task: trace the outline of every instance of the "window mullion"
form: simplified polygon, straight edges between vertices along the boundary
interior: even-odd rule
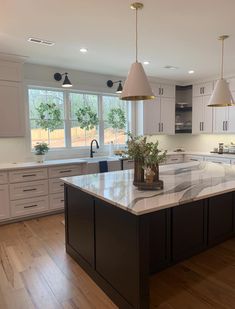
[[[70,114],[70,110],[71,106],[70,105],[69,93],[70,92],[66,91],[64,93],[64,101],[65,119],[65,145],[67,148],[71,148],[71,127]]]
[[[103,97],[104,96],[100,95],[98,97],[98,104],[99,126],[99,141],[101,145],[104,145],[104,126],[103,109]]]

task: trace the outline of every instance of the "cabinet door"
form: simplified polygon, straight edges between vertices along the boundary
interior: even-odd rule
[[[66,206],[66,235],[67,243],[88,263],[92,266],[94,266],[94,206],[94,202],[93,197],[79,190],[69,186],[66,186],[66,196],[67,198],[65,208]]]
[[[160,99],[159,97],[154,100],[146,101],[142,103],[143,105],[143,133],[144,135],[153,134],[159,133],[161,128],[160,127],[160,118],[161,106]]]
[[[9,196],[8,185],[0,185],[0,220],[6,219],[10,217],[10,213]]]
[[[203,96],[203,122],[202,127],[203,133],[212,133],[213,129],[213,109],[212,107],[208,107],[208,104],[210,99],[210,95],[205,95],[207,96]]]
[[[175,134],[175,99],[171,98],[163,98],[162,96],[161,101],[161,133],[165,134],[169,134],[171,135]]]
[[[203,86],[203,95],[211,95],[213,91],[213,82],[209,82],[205,83],[201,86]]]
[[[227,81],[229,84],[230,91],[233,92],[235,91],[235,78],[230,78],[232,79],[228,79]]]
[[[213,108],[213,132],[216,133],[226,133],[226,122],[228,119],[228,107],[220,107],[216,108]]]
[[[227,122],[228,132],[231,133],[235,133],[235,106],[232,106],[228,107],[228,124]],[[232,95],[235,101],[235,91],[231,91]],[[235,79],[233,79],[232,87],[234,87],[233,90],[235,87]]]
[[[194,84],[193,87],[193,97],[198,96],[199,96],[203,95],[202,88],[203,88],[203,84]]]
[[[235,208],[233,204],[233,193],[229,193],[221,195],[209,199],[209,209],[208,218],[209,216],[208,222],[209,226],[208,227],[208,244],[213,245],[223,241],[233,234],[234,216],[233,218]]]
[[[22,94],[22,84],[17,82],[8,82],[0,81],[0,137],[15,137],[24,136],[24,108]]]
[[[195,96],[197,97],[193,97],[192,110],[192,133],[194,134],[198,134],[202,133],[202,124],[204,119],[203,112],[203,97],[201,96]]]
[[[204,204],[204,199],[184,205],[180,205],[179,207],[173,207],[172,210],[172,257],[173,261],[179,261],[185,258],[187,258],[203,250],[206,246],[207,235],[206,234],[206,208]]]
[[[162,92],[161,90],[161,95],[162,97],[175,98],[175,86],[173,85],[161,84]]]

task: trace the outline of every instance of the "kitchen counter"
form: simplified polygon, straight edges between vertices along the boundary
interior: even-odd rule
[[[180,164],[160,166],[160,179],[164,181],[164,189],[160,191],[140,191],[132,185],[133,177],[133,170],[121,171],[108,173],[79,176],[63,178],[63,182],[72,186],[123,209],[136,215],[140,215],[158,210],[164,209],[216,195],[235,190],[235,165],[219,164],[208,162],[190,162]]]
[[[99,174],[87,175],[63,178],[65,185],[65,210],[66,250],[118,306],[123,309],[149,309],[149,275],[150,275],[198,253],[235,235],[235,166],[231,164],[220,164],[203,161],[160,166],[160,177],[164,182],[164,189],[157,191],[139,191],[132,185],[133,177],[133,171],[129,170]]]

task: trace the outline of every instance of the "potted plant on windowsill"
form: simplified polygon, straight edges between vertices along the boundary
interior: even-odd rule
[[[43,163],[45,159],[45,154],[48,152],[49,148],[47,143],[43,142],[41,143],[37,143],[34,147],[35,152],[36,160],[38,163]]]

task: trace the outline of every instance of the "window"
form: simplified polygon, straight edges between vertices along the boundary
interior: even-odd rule
[[[40,89],[29,89],[29,113],[30,117],[31,137],[31,141],[32,147],[39,142],[47,142],[51,148],[60,148],[65,146],[65,132],[64,128],[65,124],[64,113],[64,95],[62,91],[56,91]]]
[[[52,149],[61,148],[85,147],[90,145],[91,139],[97,139],[101,145],[109,144],[112,140],[116,144],[125,144],[127,137],[125,133],[129,131],[130,125],[130,103],[125,101],[121,101],[118,97],[109,95],[95,94],[64,90],[54,90],[42,88],[29,88],[28,92],[29,102],[29,112],[31,136],[31,144],[32,148],[37,142],[47,142]]]

